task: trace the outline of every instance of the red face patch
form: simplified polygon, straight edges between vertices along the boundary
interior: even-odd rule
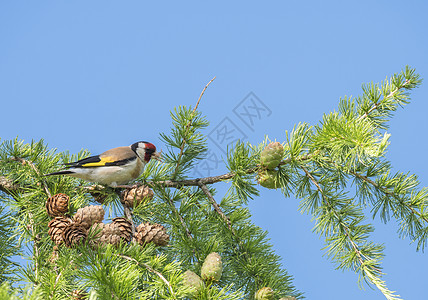
[[[151,158],[153,153],[156,152],[156,148],[153,144],[146,142],[145,145],[145,155],[144,159],[147,163],[149,162]]]
[[[152,150],[154,152],[156,151],[156,147],[151,143],[147,143],[149,142],[145,143],[145,148],[148,149]]]

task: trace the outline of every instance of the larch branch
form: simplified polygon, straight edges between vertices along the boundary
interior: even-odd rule
[[[188,123],[186,127],[186,132],[185,130],[186,134],[192,123],[194,115],[199,104],[201,99],[209,85],[214,81],[216,77],[214,77],[208,82],[202,91],[192,112],[192,117],[190,121]],[[180,152],[178,156],[176,167],[172,176],[172,178],[175,178],[177,174],[179,165],[180,165],[181,159],[184,151],[184,147],[186,143],[186,141],[187,140],[183,139],[180,149]]]
[[[385,95],[384,99],[387,99],[392,97],[401,89],[406,87],[406,85],[410,84],[410,80],[406,79],[404,83],[403,84],[392,91],[386,96]],[[374,103],[372,107],[366,112],[357,119],[358,120],[364,119],[365,118],[369,116],[374,110],[378,109],[379,105],[379,101],[375,103]]]
[[[428,223],[428,218],[413,208],[410,204],[403,201],[402,202],[399,198],[399,196],[383,187],[379,186],[376,182],[365,176],[353,171],[350,171],[349,173],[362,180],[370,184],[374,187],[379,190],[383,193],[394,198],[395,199],[399,200],[402,205],[403,203],[407,209],[412,213],[422,219],[426,222]]]
[[[220,216],[227,225],[229,229],[232,233],[235,237],[236,235],[236,233],[232,226],[230,219],[226,216],[220,207],[217,203],[209,190],[205,184],[199,181],[199,186],[204,193],[206,195],[214,209]]]
[[[148,264],[142,263],[131,257],[124,255],[117,255],[129,261],[131,261],[137,263],[137,265],[140,265],[147,269],[148,271],[153,273],[157,275],[168,287],[171,294],[171,295],[175,295],[175,294],[169,281],[158,271],[149,266]]]

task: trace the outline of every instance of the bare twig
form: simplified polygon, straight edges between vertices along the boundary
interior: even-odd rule
[[[35,232],[34,225],[34,220],[32,212],[28,212],[29,221],[29,225],[27,227],[30,231],[33,240],[34,262],[34,268],[36,283],[35,282],[36,286],[39,282],[39,263],[38,265],[39,249],[38,244],[40,240],[40,236]]]
[[[131,224],[131,240],[134,245],[136,242],[135,238],[135,234],[136,228],[134,222],[133,223],[132,213],[131,209],[125,204],[123,204],[124,212],[126,218]]]
[[[214,81],[216,77],[214,77],[208,82],[202,91],[194,108],[192,112],[192,117],[190,121],[188,123],[186,127],[186,134],[189,129],[193,120],[194,115],[202,97],[209,85]],[[186,143],[185,139],[183,139],[180,149],[180,153],[179,153],[175,170],[172,176],[172,178],[175,178],[178,171],[178,168],[180,164],[184,149],[184,147]]]
[[[131,257],[124,255],[117,255],[129,261],[132,261],[144,267],[149,271],[156,274],[168,287],[171,294],[171,295],[175,295],[175,294],[170,283],[169,282],[160,272],[154,269],[148,265],[144,263],[142,263]]]
[[[205,91],[211,83],[215,80],[216,76],[214,76],[206,85],[202,91],[195,106],[193,110],[193,114],[195,112],[203,95]]]

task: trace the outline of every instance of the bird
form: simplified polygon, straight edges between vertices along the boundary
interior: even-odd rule
[[[161,160],[161,153],[156,151],[156,148],[153,144],[146,141],[140,141],[128,146],[118,147],[106,151],[99,155],[92,156],[79,160],[75,162],[67,163],[65,169],[60,171],[47,174],[44,176],[62,175],[66,175],[79,178],[91,182],[95,182],[115,188],[119,185],[123,185],[139,177],[143,171],[146,164],[152,159]]]

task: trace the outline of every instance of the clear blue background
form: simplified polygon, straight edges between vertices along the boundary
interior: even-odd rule
[[[407,64],[416,68],[423,78],[428,78],[427,47],[428,7],[425,1],[272,1],[263,3],[250,1],[158,1],[59,1],[1,1],[0,9],[0,138],[7,139],[18,137],[27,141],[45,139],[50,147],[75,152],[85,147],[95,154],[116,146],[127,145],[142,139],[151,141],[160,148],[159,132],[168,132],[171,123],[170,110],[179,105],[194,105],[202,89],[211,78],[218,76],[205,93],[199,108],[211,122],[207,134],[227,116],[247,135],[250,142],[259,143],[266,135],[281,142],[285,139],[285,132],[302,120],[316,125],[323,113],[336,109],[339,98],[345,95],[360,95],[362,82],[379,81],[400,70]],[[357,285],[357,276],[351,272],[336,271],[334,266],[322,253],[323,242],[312,230],[311,217],[298,212],[298,199],[283,199],[279,191],[265,191],[250,204],[254,222],[269,232],[269,236],[286,269],[294,276],[294,284],[310,299],[385,299],[377,290],[360,290]],[[396,171],[410,171],[418,174],[423,185],[428,185],[426,150],[427,108],[428,82],[412,93],[413,102],[404,109],[400,109],[390,123],[391,143],[387,158],[391,160]],[[415,245],[397,236],[398,223],[392,219],[386,226],[377,219],[372,240],[386,244],[384,268],[389,289],[397,290],[404,299],[426,299],[426,282],[427,256],[415,251]],[[251,90],[273,111],[271,115],[255,123],[254,132],[248,128],[233,114],[233,110]],[[210,142],[213,153],[221,156],[221,150]],[[219,167],[211,172],[220,175],[225,168]]]

